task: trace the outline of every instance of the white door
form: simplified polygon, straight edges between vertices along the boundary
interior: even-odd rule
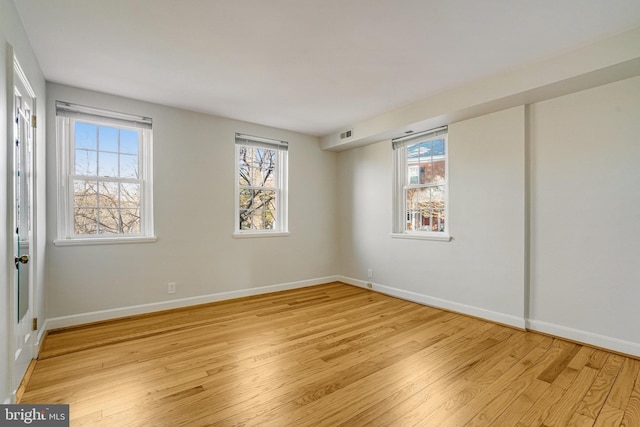
[[[16,61],[14,61],[14,100],[12,112],[13,126],[13,140],[8,141],[13,147],[13,156],[9,156],[10,167],[13,171],[13,184],[9,196],[12,206],[11,210],[13,219],[13,257],[11,269],[13,276],[13,282],[11,300],[12,307],[11,312],[13,327],[12,352],[14,358],[12,373],[12,389],[14,395],[33,357],[34,333],[32,329],[32,308],[33,302],[32,268],[33,262],[30,262],[33,244],[32,225],[33,153],[34,131],[32,124],[32,115],[34,111],[35,101],[34,93]]]

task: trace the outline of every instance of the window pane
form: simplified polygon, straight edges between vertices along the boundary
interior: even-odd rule
[[[422,184],[427,184],[431,182],[432,176],[432,164],[430,160],[425,161],[421,162],[420,167],[419,183]]]
[[[140,209],[121,209],[121,218],[122,232],[125,234],[138,234],[141,232],[140,225]]]
[[[133,208],[137,209],[140,208],[141,202],[141,188],[140,184],[132,183],[120,183],[120,207],[125,208]]]
[[[118,154],[113,153],[99,152],[99,165],[98,176],[105,177],[118,177]]]
[[[254,197],[254,209],[263,209],[275,202],[276,196],[276,192],[269,190],[256,190]]]
[[[276,154],[275,150],[272,150],[260,148],[252,148],[254,153],[252,162],[250,166],[252,170],[251,172],[250,185],[253,186],[260,187],[269,186],[267,184],[268,180],[273,187],[273,182],[275,167]]]
[[[445,178],[445,159],[438,160],[440,159],[434,159],[432,166],[432,170],[433,170],[431,178],[428,182],[431,183],[444,182]]]
[[[120,228],[119,226],[120,222],[119,217],[121,212],[117,209],[99,209],[99,225],[98,234],[116,234],[120,232]]]
[[[239,184],[249,186],[251,181],[250,172],[250,165],[251,161],[249,157],[249,148],[245,146],[239,147],[239,162],[238,166],[239,180]]]
[[[444,209],[436,209],[434,210],[433,210],[431,215],[432,219],[431,222],[432,226],[431,227],[431,231],[443,232],[444,230],[445,221],[444,216]]]
[[[413,188],[411,188],[406,190],[406,209],[409,210],[417,209],[419,206],[418,201],[419,189]]]
[[[106,151],[118,153],[118,129],[113,127],[99,126],[99,151]]]
[[[419,151],[420,161],[421,163],[430,161],[432,154],[432,141],[427,141],[419,144]]]
[[[421,215],[419,211],[417,210],[408,210],[407,213],[406,231],[411,231],[420,230],[421,226]]]
[[[76,148],[81,148],[93,150],[97,150],[97,142],[96,133],[97,129],[96,125],[89,124],[80,122],[76,122],[74,127],[75,135],[75,139],[74,143]]]
[[[98,206],[102,207],[115,208],[119,207],[119,187],[118,183],[110,182],[101,182],[99,185],[99,202]]]
[[[440,156],[444,156],[445,154],[445,144],[444,139],[437,139],[439,140],[434,140],[432,143],[432,149],[433,147],[432,155],[435,157]]]
[[[443,186],[431,187],[431,195],[432,209],[443,209],[445,202],[445,187]]]
[[[136,155],[120,154],[120,178],[133,178],[137,179],[139,177],[138,170],[138,156]]]
[[[139,147],[139,132],[134,130],[120,129],[120,152],[124,153],[137,155]]]
[[[408,184],[418,184],[419,182],[419,176],[421,172],[419,166],[417,165],[410,165],[408,168]]]
[[[97,209],[76,208],[74,211],[74,234],[79,235],[96,234],[97,230]]]
[[[240,210],[240,214],[239,212],[240,218],[240,230],[250,230],[251,228],[251,211],[247,210]]]
[[[239,201],[239,208],[242,210],[250,209],[253,204],[253,194],[254,194],[253,190],[240,190]]]
[[[74,180],[74,207],[96,207],[98,200],[97,190],[98,186],[96,181]]]
[[[75,149],[75,175],[93,176],[97,176],[97,152],[81,149]]]
[[[257,230],[270,230],[274,228],[275,220],[273,211],[261,209],[256,210],[252,211],[252,229]]]

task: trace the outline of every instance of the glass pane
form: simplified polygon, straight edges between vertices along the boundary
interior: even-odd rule
[[[273,210],[268,210],[268,209],[263,211],[263,221],[264,229],[271,230],[275,228],[276,217],[275,216],[275,211]]]
[[[99,225],[98,234],[116,234],[120,233],[120,209],[99,209]]]
[[[444,186],[431,187],[431,200],[432,204],[431,209],[444,209],[445,201],[445,190]]]
[[[240,230],[250,230],[251,228],[251,215],[252,211],[248,210],[240,210],[240,222]]]
[[[98,206],[103,207],[115,208],[119,207],[119,184],[114,182],[101,182],[99,185],[99,202]]]
[[[431,227],[431,222],[430,211],[425,209],[424,209],[420,211],[419,225],[419,230],[424,231],[429,231]]]
[[[141,202],[141,185],[134,183],[120,183],[120,207],[125,208],[132,208],[136,209],[140,208]]]
[[[432,211],[431,215],[432,219],[431,224],[432,224],[431,231],[443,232],[444,230],[445,221],[444,216],[444,210],[440,209],[436,209]]]
[[[140,234],[140,209],[121,209],[121,216],[122,232],[125,234]]]
[[[250,171],[250,165],[251,161],[249,157],[249,148],[245,146],[239,147],[239,163],[238,167],[239,171],[239,181],[240,185],[250,185],[251,180]]]
[[[261,209],[252,211],[252,229],[257,230],[273,229],[273,220],[268,211]]]
[[[408,168],[408,184],[418,184],[419,182],[420,168],[418,165],[414,164],[415,165],[410,165]]]
[[[431,194],[430,189],[429,187],[423,187],[425,188],[420,188],[416,189],[418,201],[418,204],[420,208],[424,208],[429,202],[431,198]]]
[[[139,179],[138,170],[138,155],[120,154],[120,175],[118,175],[122,178],[132,178]]]
[[[118,151],[118,129],[113,127],[99,126],[99,151],[107,151],[117,153]]]
[[[444,156],[445,154],[445,146],[444,139],[437,139],[439,140],[435,140],[432,142],[432,146],[433,150],[432,153],[434,157],[440,156]]]
[[[275,203],[276,195],[276,191],[266,190],[256,190],[254,197],[254,209],[264,209],[271,205]]]
[[[80,148],[93,150],[97,150],[97,141],[96,134],[97,128],[95,125],[79,122],[75,122],[75,148]]]
[[[75,175],[93,176],[97,176],[97,152],[81,149],[75,149]]]
[[[430,160],[426,160],[426,161],[421,162],[419,170],[420,170],[419,181],[420,184],[427,184],[431,182],[432,172],[432,164]]]
[[[406,231],[413,231],[418,230],[420,229],[421,217],[419,211],[415,210],[408,210],[407,213]]]
[[[99,152],[99,165],[98,176],[105,177],[118,177],[118,154],[114,153]]]
[[[412,188],[406,190],[405,199],[406,197],[406,209],[409,210],[413,210],[418,208],[418,189]]]
[[[261,167],[261,176],[263,184],[262,185],[266,187],[275,188],[276,186],[276,154],[274,150],[269,150],[271,154],[266,158]]]
[[[96,207],[98,202],[98,198],[97,191],[98,185],[96,181],[74,180],[74,207]]]
[[[97,209],[74,208],[74,234],[79,235],[96,234],[97,230]]]
[[[122,153],[133,154],[138,155],[138,150],[139,132],[134,130],[120,129],[120,152]]]
[[[259,148],[253,148],[254,152],[253,161],[251,165],[252,170],[251,177],[251,184],[249,185],[260,187],[267,186],[267,181],[271,180],[273,183],[273,176],[275,169],[275,161],[276,155],[275,150],[271,150]]]
[[[243,210],[250,209],[253,203],[253,190],[240,190],[239,199],[239,206],[240,210]]]
[[[432,141],[427,141],[419,144],[419,148],[420,162],[426,162],[430,160],[432,155]]]
[[[435,157],[432,165],[433,171],[431,179],[427,182],[433,183],[444,182],[445,178],[445,159],[435,159]]]

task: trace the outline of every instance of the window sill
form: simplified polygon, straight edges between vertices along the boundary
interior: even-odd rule
[[[82,238],[58,239],[53,241],[54,246],[82,246],[97,245],[120,244],[143,243],[152,243],[157,241],[157,236],[140,236],[138,237],[122,237],[100,238]]]
[[[285,237],[291,234],[288,232],[236,232],[232,234],[234,238],[254,238],[275,237]]]
[[[445,241],[447,242],[452,240],[452,238],[449,234],[437,233],[430,233],[392,233],[391,236],[392,238],[405,239],[424,240],[441,241]]]

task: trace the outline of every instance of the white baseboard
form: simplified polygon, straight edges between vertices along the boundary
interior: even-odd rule
[[[525,329],[526,324],[525,319],[510,315],[467,305],[460,303],[413,292],[379,284],[372,283],[372,289],[385,294],[432,307],[445,309],[464,314],[508,325],[522,329]],[[358,287],[367,288],[368,282],[343,276],[338,276],[338,280]]]
[[[450,310],[456,312],[523,329],[528,329],[630,355],[640,357],[640,344],[532,319],[522,319],[518,317],[492,311],[393,287],[372,283],[373,290],[395,297],[425,305]],[[52,318],[45,320],[44,324],[38,335],[38,343],[42,338],[47,330],[134,315],[219,301],[286,290],[295,289],[338,281],[366,289],[368,282],[344,276],[337,275],[294,282],[217,293],[200,296],[146,304]],[[12,400],[7,398],[5,403]]]
[[[540,332],[551,335],[564,338],[581,343],[588,344],[605,349],[607,349],[637,357],[640,357],[640,344],[611,337],[549,323],[543,321],[527,319],[527,329]]]
[[[372,288],[374,290],[385,294],[421,304],[453,311],[520,328],[543,333],[577,342],[634,356],[640,358],[640,344],[589,332],[570,328],[532,319],[522,319],[518,317],[479,308],[455,302],[429,296],[388,286],[372,283]],[[368,288],[368,282],[343,276],[338,276],[337,280],[359,287]]]
[[[327,276],[325,277],[287,283],[217,293],[199,296],[145,304],[78,314],[73,315],[49,318],[45,321],[41,333],[47,330],[52,329],[89,323],[94,322],[171,309],[243,297],[300,288],[338,281],[339,276]]]

